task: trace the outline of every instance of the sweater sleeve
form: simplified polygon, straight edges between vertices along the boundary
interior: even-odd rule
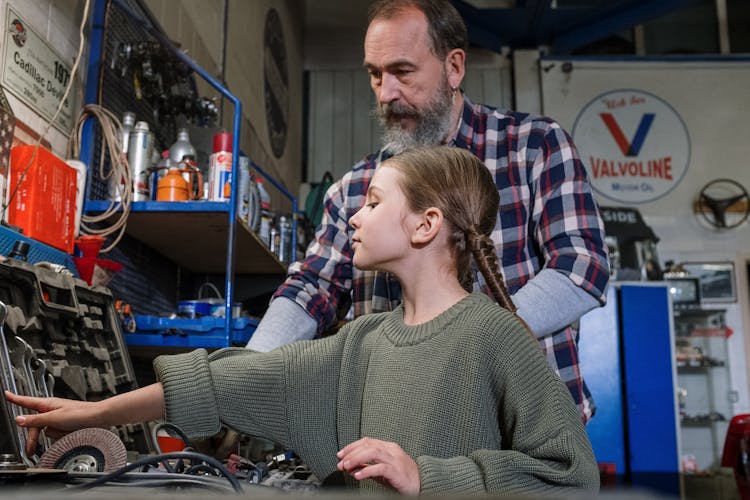
[[[258,353],[241,349],[232,348],[219,350],[209,356],[203,348],[182,355],[160,356],[153,362],[157,378],[163,384],[167,420],[178,426],[190,437],[207,437],[218,432],[222,422],[246,434],[265,436],[278,442],[287,442],[284,396],[285,379],[281,352]]]
[[[215,434],[224,424],[245,434],[265,437],[294,450],[307,462],[318,477],[323,478],[336,470],[338,444],[336,432],[337,382],[346,335],[344,329],[336,335],[313,341],[299,341],[265,353],[239,348],[221,349],[209,355],[201,349],[185,354],[158,357],[154,363],[157,379],[163,383],[167,420],[177,425],[190,437],[203,437]]]
[[[598,491],[599,479],[597,464],[582,422],[570,395],[560,380],[549,368],[537,344],[530,334],[517,320],[512,320],[503,335],[491,337],[501,341],[493,347],[488,345],[482,348],[496,353],[494,362],[498,411],[498,422],[502,438],[502,449],[486,449],[476,450],[467,456],[440,458],[424,456],[417,458],[423,493],[454,494],[472,492],[493,492],[507,494],[559,493],[566,489],[584,489]]]

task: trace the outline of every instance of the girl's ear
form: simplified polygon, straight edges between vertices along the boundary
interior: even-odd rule
[[[418,219],[416,227],[412,233],[411,242],[414,244],[426,244],[433,240],[438,234],[443,225],[444,218],[441,210],[435,207],[430,207],[424,211]]]

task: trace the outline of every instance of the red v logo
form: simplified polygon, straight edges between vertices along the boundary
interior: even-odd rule
[[[601,113],[600,115],[610,133],[624,156],[632,157],[638,155],[645,141],[646,136],[652,124],[655,117],[655,113],[647,113],[643,115],[633,138],[632,143],[628,141],[615,119],[611,113]]]

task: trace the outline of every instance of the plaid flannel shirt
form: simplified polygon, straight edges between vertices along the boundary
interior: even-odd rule
[[[468,149],[484,162],[495,178],[500,196],[498,223],[492,234],[501,261],[502,273],[511,295],[544,268],[552,268],[566,275],[577,285],[604,304],[609,277],[609,269],[602,222],[582,163],[570,137],[557,123],[547,118],[500,110],[472,103],[466,96],[460,128],[450,145]],[[362,271],[353,267],[351,241],[353,230],[347,220],[364,205],[368,186],[376,168],[385,156],[380,150],[359,163],[328,190],[324,202],[324,216],[304,260],[290,265],[287,279],[274,295],[288,297],[300,305],[317,321],[319,333],[328,328],[353,306],[354,315],[393,310],[401,301],[401,290],[397,279],[383,272]],[[591,396],[580,374],[577,349],[578,331],[571,326],[539,339],[550,365],[566,383],[586,422],[595,412]],[[478,277],[474,288],[485,289]]]

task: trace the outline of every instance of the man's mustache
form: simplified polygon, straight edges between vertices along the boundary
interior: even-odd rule
[[[380,117],[386,120],[390,120],[408,117],[419,117],[420,115],[419,111],[414,107],[407,104],[396,102],[379,104],[378,109],[378,113]]]

